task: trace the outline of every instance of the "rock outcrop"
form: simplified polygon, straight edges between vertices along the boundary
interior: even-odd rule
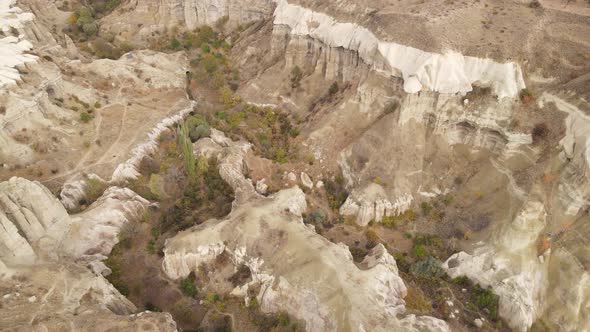
[[[136,222],[150,203],[129,189],[111,187],[83,213],[71,216],[47,188],[38,183],[20,178],[12,178],[8,181],[0,183],[0,262],[0,276],[3,294],[0,300],[3,309],[0,313],[0,326],[26,330],[30,329],[65,330],[95,329],[103,331],[113,329],[126,329],[142,326],[164,331],[176,331],[176,325],[169,314],[129,315],[136,311],[136,307],[116,290],[103,276],[101,269],[89,268],[105,258],[118,241],[118,233],[125,224]]]
[[[155,32],[159,33],[177,26],[184,26],[191,30],[204,25],[214,25],[218,22],[228,21],[231,25],[235,26],[266,18],[272,13],[273,2],[269,0],[208,0],[202,1],[180,0],[169,0],[154,2],[132,1],[126,0],[118,10],[117,15],[112,15],[103,19],[101,27],[126,39],[143,43]]]
[[[445,54],[428,53],[415,48],[380,40],[368,29],[353,23],[342,23],[323,13],[319,13],[297,5],[290,4],[285,0],[278,0],[274,16],[274,25],[289,28],[286,32],[292,38],[310,38],[320,41],[331,49],[341,48],[355,52],[361,61],[383,74],[404,78],[404,90],[408,93],[417,93],[423,89],[444,93],[465,93],[471,91],[474,82],[483,87],[491,87],[494,94],[500,98],[515,97],[525,86],[519,64],[511,63],[500,64],[490,59],[467,57],[455,52],[449,52]]]
[[[195,143],[196,153],[213,153],[220,157],[220,174],[236,191],[236,200],[229,216],[220,220],[211,220],[180,233],[165,243],[163,269],[170,278],[177,279],[186,277],[193,271],[198,270],[201,264],[210,262],[223,253],[229,254],[236,267],[245,263],[252,275],[252,281],[235,289],[233,293],[245,297],[249,288],[259,289],[256,296],[262,310],[268,312],[285,311],[299,319],[305,320],[307,331],[344,330],[388,331],[402,329],[409,331],[449,331],[446,322],[430,317],[404,316],[405,310],[403,298],[406,294],[406,288],[398,273],[396,262],[382,245],[375,247],[361,264],[363,268],[355,266],[348,247],[330,242],[316,233],[302,222],[301,214],[306,210],[305,194],[297,187],[283,190],[269,197],[263,197],[255,193],[251,182],[242,175],[241,161],[244,151],[242,143],[220,140],[225,146],[218,144],[215,148],[211,139],[205,138]]]
[[[36,61],[37,57],[31,54],[24,53],[32,49],[32,44],[23,37],[22,30],[25,22],[31,21],[35,16],[31,13],[23,12],[20,8],[15,6],[16,0],[5,0],[0,5],[0,30],[6,37],[0,38],[0,87],[13,84],[20,78],[18,67],[26,63]],[[14,33],[18,35],[11,35]]]

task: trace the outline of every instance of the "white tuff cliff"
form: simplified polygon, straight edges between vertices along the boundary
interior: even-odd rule
[[[0,3],[0,31],[5,35],[9,35],[0,39],[0,87],[7,85],[15,84],[20,77],[17,67],[29,62],[35,61],[37,57],[33,55],[24,53],[32,48],[32,44],[24,38],[24,35],[19,31],[23,28],[23,23],[34,19],[34,14],[24,12],[19,8],[14,6],[17,0],[5,0]],[[13,31],[17,32],[19,36],[10,36]]]
[[[514,63],[498,63],[492,60],[465,56],[456,52],[449,51],[443,54],[425,52],[415,48],[394,43],[380,40],[369,30],[354,23],[342,23],[327,15],[296,5],[290,4],[285,0],[277,0],[277,7],[274,13],[274,26],[288,26],[290,36],[310,37],[322,42],[330,47],[341,48],[357,52],[361,59],[375,70],[391,76],[404,78],[404,90],[408,93],[415,93],[425,89],[442,93],[465,93],[472,90],[472,85],[477,85],[483,87],[491,87],[494,94],[501,98],[512,98],[518,95],[519,91],[525,87],[520,66]]]

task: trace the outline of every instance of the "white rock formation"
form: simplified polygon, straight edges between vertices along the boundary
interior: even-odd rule
[[[234,257],[236,266],[244,262],[250,269],[253,277],[252,285],[256,284],[261,287],[257,298],[263,311],[285,311],[306,322],[307,331],[340,330],[390,331],[404,328],[408,331],[426,330],[431,331],[449,331],[445,322],[429,317],[408,316],[398,319],[396,315],[404,313],[405,286],[398,275],[395,261],[382,246],[376,246],[362,264],[367,269],[361,270],[354,265],[351,254],[345,246],[333,244],[306,227],[300,216],[306,205],[304,193],[298,187],[281,191],[268,198],[261,198],[235,206],[229,217],[223,220],[209,220],[206,227],[198,226],[180,233],[166,243],[163,267],[167,275],[174,279],[181,278],[198,269],[201,263],[210,262],[218,255],[225,251]],[[281,240],[288,235],[288,241]]]
[[[504,232],[496,243],[498,248],[488,247],[479,248],[471,255],[461,252],[452,256],[443,265],[451,277],[464,275],[485,286],[491,286],[500,297],[500,314],[508,320],[511,327],[525,332],[537,317],[543,289],[546,285],[543,263],[536,259],[536,238],[545,225],[545,214],[543,205],[538,202],[529,202],[513,222]],[[522,261],[514,266],[514,260],[510,259],[510,255],[519,255],[523,257]]]
[[[577,215],[582,208],[590,205],[590,115],[589,115],[576,106],[554,95],[545,92],[539,99],[539,103],[541,107],[548,103],[553,103],[561,111],[567,114],[565,121],[566,135],[559,141],[562,148],[561,158],[567,162],[566,169],[562,174],[563,180],[559,182],[558,193],[559,200],[565,209],[565,214],[571,216]]]
[[[265,183],[265,179],[262,179],[256,182],[256,191],[261,194],[266,194],[268,189],[268,185]]]
[[[189,30],[193,30],[203,25],[213,25],[226,18],[234,26],[247,23],[265,18],[272,13],[272,0],[202,0],[198,1],[190,0],[164,0],[159,2],[129,1],[123,4],[116,15],[108,16],[102,20],[101,28],[105,28],[127,39],[132,39],[142,43],[155,32],[160,32],[178,26],[186,26]]]
[[[413,315],[403,315],[405,311],[403,298],[406,293],[406,288],[398,273],[395,261],[382,245],[375,247],[362,263],[363,269],[359,269],[354,263],[347,246],[333,244],[303,224],[301,215],[306,209],[305,194],[297,187],[283,190],[269,197],[263,197],[255,193],[249,180],[241,174],[244,143],[223,141],[227,146],[211,146],[212,140],[202,139],[195,143],[196,154],[213,151],[221,157],[220,174],[239,193],[229,216],[221,220],[211,220],[180,233],[166,242],[163,269],[170,278],[177,279],[185,277],[204,263],[210,262],[223,252],[229,253],[237,267],[241,264],[248,266],[252,274],[253,282],[237,287],[233,293],[244,297],[249,286],[256,286],[260,289],[257,297],[263,311],[272,312],[285,311],[306,322],[306,330],[311,331],[339,330],[382,331],[400,330],[413,331],[449,331],[445,322],[431,317],[417,317]]]
[[[1,300],[0,326],[18,330],[88,330],[98,325],[103,329],[127,330],[140,323],[143,329],[150,326],[156,330],[175,331],[176,325],[169,314],[148,314],[145,318],[117,316],[112,313],[128,315],[136,311],[136,307],[117,291],[102,275],[104,269],[98,261],[106,258],[118,240],[117,234],[125,224],[136,222],[142,215],[149,203],[129,189],[112,187],[83,213],[71,217],[47,188],[36,182],[14,177],[0,184],[0,276],[3,291],[22,289],[23,296],[4,296]],[[93,273],[83,265],[92,266]],[[63,326],[63,321],[69,322],[67,327]],[[16,282],[26,283],[21,285]]]
[[[132,150],[130,158],[125,162],[117,166],[111,178],[110,183],[116,184],[123,183],[127,180],[136,179],[140,174],[138,170],[139,164],[144,156],[148,156],[152,155],[157,151],[158,145],[158,138],[164,131],[169,130],[171,126],[185,118],[187,114],[191,112],[196,103],[194,101],[191,106],[170,117],[163,119],[148,135],[148,139],[144,143],[137,146]]]
[[[24,22],[31,21],[35,16],[31,13],[23,12],[20,8],[15,6],[16,0],[5,0],[0,3],[0,29],[4,34],[9,36],[0,39],[0,87],[13,84],[17,81],[20,77],[17,67],[29,62],[35,62],[37,57],[33,55],[23,53],[32,49],[32,44],[24,38],[18,29],[22,29]],[[19,36],[11,36],[12,30],[19,31]]]
[[[558,256],[552,255],[551,250],[546,251],[542,256],[537,257],[537,240],[545,226],[545,211],[542,203],[535,201],[529,201],[524,206],[516,218],[486,245],[475,249],[472,255],[461,252],[450,257],[442,266],[452,278],[463,275],[484,286],[491,286],[496,294],[500,296],[499,313],[513,329],[520,331],[528,331],[531,325],[544,314],[544,310],[555,312],[554,316],[569,317],[566,323],[560,323],[562,331],[581,331],[590,329],[588,321],[580,319],[581,306],[563,307],[552,303],[552,307],[546,306],[547,298],[554,297],[553,292],[570,293],[572,280],[566,283],[564,276],[558,281],[552,281],[551,273],[562,273],[558,271],[551,272],[551,264],[572,264],[572,255]],[[560,299],[565,302],[576,301],[588,309],[588,292],[582,290]],[[588,272],[582,272],[580,282],[585,285],[588,283]],[[580,274],[574,279],[577,285]]]
[[[363,189],[359,188],[352,191],[344,203],[340,208],[340,214],[347,216],[356,216],[356,222],[362,226],[366,226],[370,221],[381,222],[383,216],[387,216],[398,215],[410,208],[413,198],[411,194],[403,194],[399,196],[392,201],[389,200],[384,189],[381,185],[374,183],[370,183]]]
[[[309,175],[304,172],[301,172],[300,176],[302,184],[306,187],[310,189],[312,189],[314,185],[313,182],[309,176]]]
[[[277,7],[274,14],[274,26],[285,26],[289,28],[289,34],[293,36],[301,36],[314,38],[333,48],[340,47],[357,52],[362,60],[374,69],[388,75],[404,78],[404,90],[409,93],[415,93],[424,89],[444,93],[465,93],[471,91],[473,83],[483,87],[491,87],[494,94],[501,98],[517,96],[519,91],[525,87],[520,66],[514,63],[501,64],[490,59],[486,59],[464,56],[458,53],[450,51],[444,54],[429,53],[410,47],[390,42],[380,41],[370,30],[353,23],[340,23],[330,16],[296,5],[290,4],[285,0],[277,0]]]
[[[41,184],[20,178],[13,177],[8,181],[0,183],[0,221],[3,226],[0,230],[0,261],[9,266],[32,265],[43,262],[56,262],[61,257],[72,257],[76,259],[93,260],[105,259],[118,240],[117,236],[123,225],[140,219],[150,203],[129,189],[114,187],[108,188],[103,195],[86,210],[80,214],[69,216],[58,200]]]

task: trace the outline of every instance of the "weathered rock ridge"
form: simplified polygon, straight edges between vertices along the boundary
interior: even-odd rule
[[[260,290],[256,296],[264,311],[274,312],[283,310],[306,322],[306,331],[340,330],[387,331],[402,329],[409,331],[449,331],[446,323],[433,317],[405,315],[404,300],[406,288],[398,273],[395,259],[380,245],[374,248],[359,267],[354,264],[348,248],[328,241],[303,224],[301,215],[306,209],[305,194],[298,188],[285,189],[269,197],[262,197],[254,191],[251,181],[242,175],[243,144],[217,139],[220,145],[206,138],[195,143],[196,153],[216,154],[220,159],[220,174],[237,191],[237,199],[229,216],[220,220],[210,220],[203,224],[182,232],[166,242],[163,268],[167,275],[174,279],[186,277],[192,271],[196,271],[202,263],[210,262],[224,252],[231,256],[236,268],[242,263],[249,267],[253,277],[252,282],[238,287],[234,290],[235,295],[246,296],[249,287],[258,286]]]

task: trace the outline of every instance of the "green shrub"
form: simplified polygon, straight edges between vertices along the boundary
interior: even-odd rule
[[[410,269],[410,273],[416,276],[423,278],[436,278],[445,275],[445,273],[441,266],[441,262],[430,256],[425,259],[419,261],[412,265]]]
[[[165,186],[165,182],[164,177],[156,173],[154,173],[150,175],[148,186],[149,189],[151,194],[158,200],[160,200],[164,199],[168,196],[165,191],[164,186]]]
[[[296,88],[300,86],[300,82],[303,76],[303,73],[299,66],[295,66],[291,71],[290,76],[291,86],[292,88]]]
[[[384,227],[389,228],[394,228],[396,224],[397,220],[396,216],[392,215],[393,216],[388,216],[384,215],[382,218],[381,223]]]
[[[468,277],[464,276],[460,276],[453,278],[451,281],[454,283],[464,287],[470,287],[472,286],[472,282],[471,281]]]
[[[117,59],[121,56],[121,50],[113,46],[101,38],[98,38],[91,42],[94,55],[100,58]]]
[[[208,159],[204,156],[203,157],[202,155],[197,158],[197,169],[198,173],[202,175],[207,173],[209,169],[209,163]]]
[[[216,71],[219,66],[218,59],[213,55],[209,53],[203,57],[203,58],[200,62],[200,63],[205,70],[206,72],[210,74]]]
[[[192,147],[192,143],[189,137],[188,128],[185,123],[180,125],[177,131],[178,142],[177,143],[182,155],[184,163],[184,168],[187,175],[191,178],[195,177],[196,171],[196,162]]]
[[[203,43],[200,48],[203,53],[210,53],[211,50],[209,44],[207,43]]]
[[[153,254],[155,253],[155,241],[152,239],[150,239],[147,244],[146,248],[148,252],[148,253]]]
[[[101,103],[98,101],[97,100],[94,104],[94,107],[98,109],[99,108],[101,108]]]
[[[329,95],[333,95],[337,93],[339,91],[339,87],[337,82],[336,81],[332,83],[328,91],[329,93]]]
[[[334,180],[330,179],[326,179],[324,182],[324,187],[326,191],[328,198],[328,203],[330,207],[336,212],[345,201],[348,197],[348,193],[345,188],[344,179],[342,175],[339,175],[334,178]]]
[[[421,205],[422,214],[425,216],[429,215],[432,209],[432,206],[427,202],[422,202]]]
[[[310,214],[305,215],[304,220],[305,223],[310,224],[321,224],[325,222],[326,218],[325,214],[320,210],[315,209],[317,210],[313,210]]]
[[[106,188],[106,185],[99,180],[95,178],[86,178],[85,181],[84,191],[86,195],[86,199],[85,204],[89,204],[93,202],[101,196]]]
[[[170,42],[170,46],[169,44],[170,49],[175,50],[179,49],[181,45],[179,40],[174,37]]]
[[[415,244],[413,247],[412,252],[413,256],[419,259],[423,258],[425,256],[426,252],[426,251],[423,245],[419,244]]]
[[[369,229],[365,231],[365,238],[367,242],[366,248],[371,248],[375,246],[380,242],[380,238],[374,229],[370,228]]]
[[[201,138],[207,137],[210,136],[211,132],[210,126],[206,124],[202,124],[192,128],[189,133],[189,136],[192,142],[195,142]]]
[[[92,23],[87,23],[82,26],[82,28],[84,32],[87,36],[93,36],[97,34],[98,28],[97,24],[94,22],[90,22]]]
[[[451,204],[454,200],[454,197],[452,195],[448,194],[446,194],[443,198],[443,204],[447,206]]]
[[[92,116],[89,113],[85,112],[81,112],[80,115],[80,121],[84,122],[82,123],[87,123],[92,120]]]
[[[191,279],[192,278],[186,277],[188,278],[183,279],[180,284],[180,288],[183,294],[190,297],[194,297],[196,293],[196,287]]]
[[[480,309],[487,309],[492,319],[496,320],[498,317],[499,297],[495,294],[493,292],[490,288],[485,289],[479,286],[480,285],[475,285],[472,292],[472,299],[475,303]]]

